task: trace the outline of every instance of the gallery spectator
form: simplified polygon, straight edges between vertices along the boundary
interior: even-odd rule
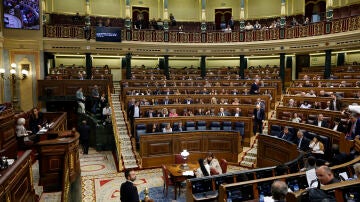
[[[248,21],[246,27],[245,25],[245,30],[250,31],[254,29],[253,25]]]
[[[256,30],[260,30],[261,28],[261,24],[258,23],[260,22],[256,21],[256,23],[254,25],[254,29]]]

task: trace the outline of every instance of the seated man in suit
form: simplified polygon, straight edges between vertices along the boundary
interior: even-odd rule
[[[242,112],[240,108],[236,108],[235,111],[234,116],[237,117],[242,116]]]
[[[180,132],[185,131],[185,127],[183,126],[182,122],[178,122],[178,123],[176,126],[174,123],[173,130],[173,131],[177,131]]]
[[[293,142],[294,140],[294,136],[289,130],[287,126],[285,126],[283,130],[279,135],[278,137],[282,139],[286,140],[290,142]]]
[[[308,138],[304,137],[303,131],[299,130],[297,133],[297,143],[296,141],[297,147],[298,149],[306,152],[307,150],[308,152],[309,148],[310,140]]]
[[[220,110],[218,114],[218,116],[228,116],[229,115],[228,112],[224,111],[224,108],[221,107],[219,110]]]
[[[328,128],[328,122],[327,124],[326,120],[324,120],[323,114],[319,114],[317,120],[315,120],[313,125],[320,127],[323,127]]]

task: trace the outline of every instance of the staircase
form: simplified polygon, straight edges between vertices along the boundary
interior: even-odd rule
[[[257,154],[257,150],[258,136],[255,136],[255,137],[251,145],[250,144],[250,148],[247,148],[243,153],[241,159],[239,163],[239,166],[247,168],[255,168],[256,166]]]
[[[118,81],[113,83],[114,88],[114,92],[111,96],[111,101],[110,105],[112,106],[113,112],[113,120],[114,134],[116,142],[117,153],[119,164],[120,170],[123,165],[125,169],[132,168],[139,168],[138,162],[136,158],[135,152],[136,150],[134,145],[131,140],[131,135],[127,125],[125,121],[124,115],[124,111],[120,102],[121,87]]]

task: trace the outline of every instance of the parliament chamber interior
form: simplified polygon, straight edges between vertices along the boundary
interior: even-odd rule
[[[123,184],[130,181],[137,191],[132,201],[277,201],[276,183],[283,183],[287,188],[280,201],[311,201],[315,189],[330,201],[360,201],[360,0],[148,0],[144,1],[130,0],[61,0],[3,0],[0,33],[0,201],[130,201],[131,193],[122,190]],[[136,179],[127,178],[127,171],[136,173]],[[332,181],[323,181],[322,170]]]

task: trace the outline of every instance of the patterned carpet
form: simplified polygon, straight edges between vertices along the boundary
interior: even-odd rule
[[[97,152],[95,149],[90,148],[88,155],[80,154],[81,175],[82,197],[82,202],[109,202],[114,201],[118,202],[120,197],[120,191],[119,193],[120,185],[125,181],[124,172],[118,174],[112,152],[108,151]],[[149,189],[149,196],[156,201],[164,202],[173,201],[174,196],[174,192],[172,188],[169,188],[167,198],[163,194],[163,180],[161,168],[155,169],[136,170],[137,178],[135,182],[139,192],[140,198],[144,198],[143,192],[147,186]],[[43,193],[42,187],[38,186],[39,176],[39,166],[37,161],[33,165],[34,185],[36,193],[40,196],[40,202],[61,202],[61,192],[47,193]],[[243,170],[243,168],[229,165],[228,168],[228,172]],[[180,197],[175,201],[185,201],[185,189],[182,189]]]

